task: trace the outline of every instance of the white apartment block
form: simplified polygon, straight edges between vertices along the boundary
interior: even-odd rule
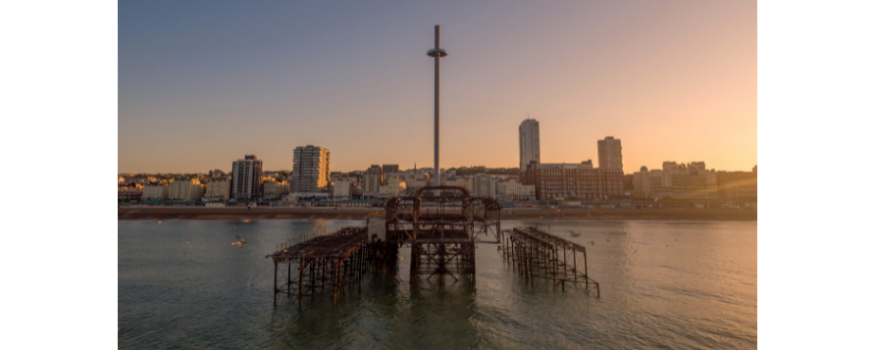
[[[171,182],[169,186],[169,199],[187,201],[201,199],[205,190],[203,185],[196,179],[178,179]]]
[[[282,181],[269,181],[263,183],[262,197],[265,199],[280,199],[284,195],[290,193],[290,187],[288,182]]]
[[[204,195],[204,200],[211,200],[226,201],[230,199],[231,179],[210,179],[206,185],[206,189]]]
[[[505,200],[532,200],[536,198],[535,185],[525,185],[516,180],[508,180],[506,181],[499,181],[496,186],[496,197]]]
[[[383,181],[383,172],[382,168],[378,165],[374,164],[366,171],[363,177],[363,181],[362,186],[364,196],[376,196],[381,194],[380,186],[382,185]]]
[[[396,177],[392,177],[387,179],[385,185],[380,186],[380,190],[379,195],[382,197],[395,197],[400,195],[406,192],[406,184],[402,178]]]
[[[472,176],[473,187],[471,195],[477,197],[496,198],[496,188],[497,180],[493,177],[489,175],[483,174]]]
[[[143,201],[152,200],[163,200],[168,199],[169,189],[169,185],[165,183],[166,184],[148,184],[143,187],[142,199]]]
[[[442,186],[452,186],[465,188],[473,197],[474,195],[473,193],[474,189],[474,178],[453,177],[453,178],[442,177],[440,182]]]
[[[337,200],[342,199],[346,199],[350,198],[352,190],[353,182],[348,180],[341,180],[337,179],[339,180],[334,181],[334,184],[332,193],[332,197]]]

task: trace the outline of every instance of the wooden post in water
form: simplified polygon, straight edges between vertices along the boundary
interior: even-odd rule
[[[278,265],[276,260],[274,260],[275,265],[274,278],[274,305],[276,305],[277,283],[276,281],[277,279],[277,271]]]

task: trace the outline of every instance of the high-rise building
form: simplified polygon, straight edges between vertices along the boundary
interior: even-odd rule
[[[599,168],[604,169],[619,170],[623,171],[621,141],[611,136],[609,136],[604,139],[597,142],[598,146]]]
[[[398,173],[399,171],[399,165],[397,164],[383,164],[383,173],[385,174],[394,173]]]
[[[240,159],[232,163],[231,193],[231,197],[238,201],[248,201],[260,198],[262,186],[262,161],[258,160],[255,155],[245,155],[244,159]]]
[[[383,182],[383,172],[382,168],[378,165],[374,164],[365,172],[362,185],[363,191],[364,196],[375,196],[379,195],[380,191],[380,187]]]
[[[294,151],[294,162],[292,175],[294,188],[293,192],[298,193],[311,193],[325,191],[328,189],[330,178],[330,152],[327,148],[311,145],[297,147]]]
[[[519,129],[520,165],[520,172],[524,171],[530,162],[540,163],[540,152],[539,129],[539,122],[534,119],[526,119],[520,124]]]

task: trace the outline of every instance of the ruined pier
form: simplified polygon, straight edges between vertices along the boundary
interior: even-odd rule
[[[329,234],[322,230],[278,244],[276,252],[266,256],[274,260],[274,302],[278,294],[295,295],[299,305],[304,298],[329,297],[336,301],[350,285],[359,285],[366,273],[396,273],[400,247],[410,247],[409,283],[414,284],[436,280],[442,283],[447,275],[455,281],[464,279],[474,283],[476,273],[475,253],[477,244],[500,244],[499,251],[530,283],[536,277],[549,279],[564,289],[566,283],[581,283],[587,290],[600,296],[599,284],[588,276],[586,247],[533,228],[517,228],[502,232],[500,226],[501,207],[497,201],[489,198],[472,197],[463,187],[429,186],[418,190],[413,196],[392,198],[386,203],[385,217],[370,217],[365,227],[346,227]]]
[[[560,285],[564,291],[566,282],[583,284],[586,290],[600,297],[600,290],[599,283],[591,279],[588,274],[586,247],[532,227],[522,227],[507,231],[502,237],[501,250],[504,256],[528,282],[533,284],[536,277],[552,280],[556,285]],[[578,263],[583,265],[581,270]]]

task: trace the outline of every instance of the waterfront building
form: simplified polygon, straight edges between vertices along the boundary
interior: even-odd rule
[[[758,192],[757,187],[757,177],[756,167],[750,172],[736,171],[738,172],[717,172],[716,179],[718,191],[718,198],[723,200],[736,201],[756,201]]]
[[[290,193],[290,187],[288,182],[284,181],[278,181],[271,178],[269,181],[263,181],[262,192],[262,198],[269,200],[280,199],[284,195]]]
[[[297,147],[294,151],[294,162],[292,175],[295,193],[313,193],[327,191],[330,179],[330,152],[327,148],[311,145]]]
[[[365,173],[363,179],[363,183],[362,187],[364,196],[376,196],[380,195],[380,187],[383,183],[383,172],[382,168],[378,165],[374,163]]]
[[[431,185],[432,184],[429,180],[428,176],[417,177],[405,177],[404,179],[407,186],[407,190],[409,193],[413,193],[420,188]]]
[[[137,201],[141,200],[143,193],[143,185],[135,183],[126,184],[121,181],[118,186],[118,201]]]
[[[604,169],[619,170],[623,171],[621,141],[611,136],[607,136],[605,139],[597,141],[599,162],[599,168]]]
[[[718,199],[717,174],[714,170],[706,170],[704,162],[679,163],[672,161],[664,161],[662,170],[649,170],[643,166],[640,171],[633,174],[633,196],[637,198],[669,198],[692,199]]]
[[[473,195],[474,188],[473,177],[447,176],[443,176],[440,181],[441,186],[450,186],[461,187],[465,189]]]
[[[532,200],[536,198],[536,191],[534,185],[525,185],[515,179],[509,179],[511,180],[499,181],[496,185],[496,198],[503,200]]]
[[[174,179],[170,184],[168,197],[172,200],[178,200],[185,201],[198,200],[202,198],[204,191],[204,186],[196,179]]]
[[[593,169],[591,162],[583,162],[575,164],[558,163],[552,164],[530,164],[523,173],[524,183],[528,185],[534,185],[536,198],[540,200],[557,200],[578,199],[582,200],[605,199],[612,197],[623,196],[623,170],[611,169]]]
[[[400,195],[406,191],[406,184],[402,178],[396,177],[391,177],[386,180],[384,185],[380,186],[379,197],[395,197]]]
[[[208,181],[206,187],[204,195],[204,200],[211,201],[226,201],[230,199],[231,180],[226,178],[213,178]]]
[[[262,167],[262,161],[257,159],[256,155],[245,155],[244,159],[240,159],[232,163],[231,192],[231,197],[238,201],[246,201],[255,200],[261,197]]]
[[[526,119],[520,124],[519,129],[520,164],[520,171],[522,171],[532,162],[540,163],[540,152],[539,129],[539,122],[534,119]]]
[[[334,182],[332,192],[332,196],[335,200],[350,199],[353,187],[353,182],[348,180],[338,180]]]
[[[471,196],[479,197],[496,198],[496,188],[497,180],[493,177],[489,175],[485,174],[479,174],[472,177],[472,183]]]
[[[169,189],[169,185],[166,183],[161,183],[159,184],[148,184],[143,187],[142,196],[142,201],[155,200],[164,200],[168,199]]]

